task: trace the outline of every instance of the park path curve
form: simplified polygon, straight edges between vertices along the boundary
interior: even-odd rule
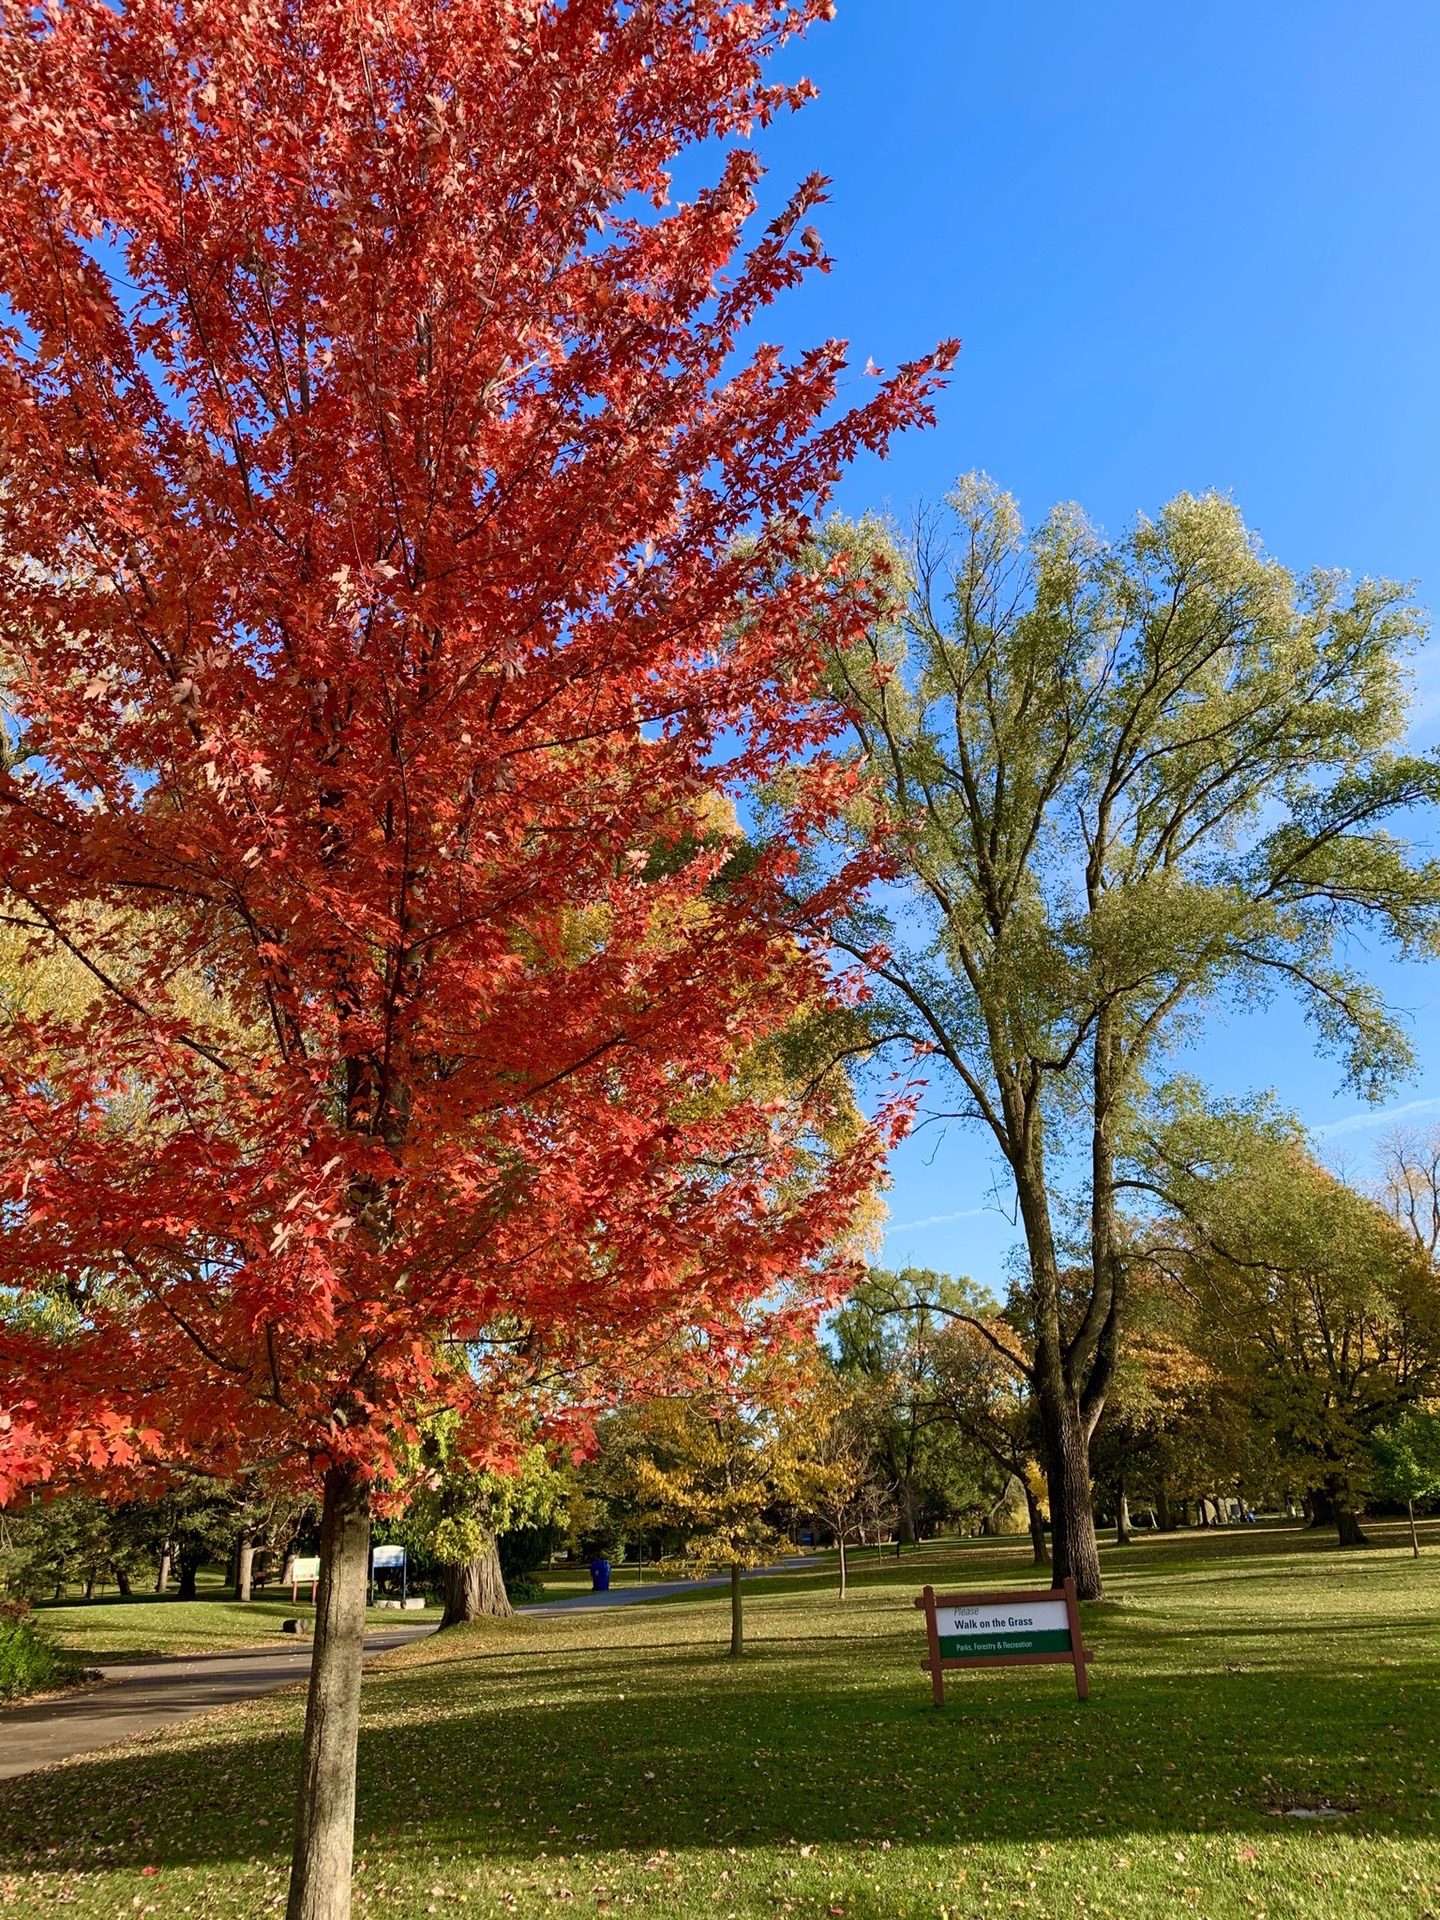
[[[215,1654],[179,1655],[100,1667],[103,1685],[0,1711],[0,1780],[28,1773],[74,1755],[107,1747],[201,1713],[271,1692],[308,1677],[312,1641],[299,1637],[282,1648],[244,1649]],[[384,1651],[435,1629],[426,1626],[387,1630],[366,1637],[366,1654]]]
[[[78,1754],[96,1751],[205,1712],[272,1692],[307,1678],[312,1644],[299,1638],[287,1645],[200,1655],[180,1655],[100,1667],[103,1685],[0,1711],[0,1780],[17,1777]],[[707,1579],[659,1583],[574,1596],[517,1610],[528,1613],[549,1613],[637,1603],[728,1583],[728,1574]],[[437,1629],[429,1624],[383,1630],[367,1636],[366,1655],[386,1651]],[[802,1571],[819,1562],[794,1560],[759,1573]]]

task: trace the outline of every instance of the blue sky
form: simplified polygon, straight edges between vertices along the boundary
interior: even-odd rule
[[[1440,386],[1435,378],[1440,279],[1440,10],[1434,4],[1209,0],[1204,7],[1043,1],[981,6],[970,0],[841,0],[837,21],[812,36],[792,63],[820,85],[821,99],[760,142],[777,193],[814,168],[834,178],[833,199],[817,221],[837,264],[776,314],[774,335],[790,346],[837,333],[885,367],[953,334],[965,344],[937,429],[852,472],[841,497],[847,509],[886,505],[899,516],[973,466],[989,470],[1035,518],[1057,499],[1076,499],[1112,531],[1181,489],[1227,489],[1279,559],[1416,580],[1421,601],[1440,610]],[[988,1202],[995,1168],[979,1136],[955,1127],[912,1140],[896,1157],[886,1258],[965,1272],[999,1287],[1014,1228]],[[1227,1093],[1273,1087],[1356,1173],[1365,1173],[1381,1127],[1315,1052],[1300,1018],[1280,1003],[1217,1020],[1179,1064]],[[1422,1070],[1387,1103],[1421,1125],[1440,1121],[1440,967],[1400,969],[1376,955],[1373,969],[1411,1018]],[[1418,665],[1417,744],[1440,740],[1440,662],[1432,648]]]

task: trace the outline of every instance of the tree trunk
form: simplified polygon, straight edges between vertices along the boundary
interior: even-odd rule
[[[1051,1520],[1052,1557],[1052,1587],[1061,1588],[1067,1576],[1074,1579],[1078,1598],[1094,1600],[1104,1596],[1093,1511],[1087,1442],[1076,1398],[1059,1372],[1058,1357],[1052,1380],[1041,1384],[1040,1403],[1045,1430],[1047,1473]]]
[[[181,1601],[197,1599],[197,1575],[203,1557],[182,1549],[180,1556],[180,1579],[177,1596]]]
[[[839,1539],[839,1598],[844,1599],[847,1593],[847,1578],[846,1545],[843,1535]]]
[[[513,1611],[506,1592],[495,1539],[491,1536],[485,1552],[468,1562],[444,1566],[444,1610],[441,1629],[484,1617],[509,1617]]]
[[[1022,1480],[1025,1490],[1029,1528],[1032,1545],[1032,1561],[1037,1567],[1049,1564],[1050,1555],[1046,1539],[1044,1517],[1040,1505],[1027,1481]]]
[[[732,1563],[730,1571],[731,1625],[730,1657],[740,1657],[743,1653],[744,1638],[743,1627],[742,1570],[739,1563]]]
[[[1173,1530],[1173,1524],[1167,1484],[1163,1479],[1157,1483],[1156,1494],[1156,1516],[1159,1530],[1166,1532]]]
[[[88,1575],[86,1581],[84,1591],[84,1599],[88,1602],[92,1600],[94,1596],[95,1580],[93,1575]]]
[[[1341,1548],[1358,1548],[1368,1546],[1370,1542],[1361,1527],[1359,1512],[1337,1504],[1335,1510],[1335,1521],[1337,1529],[1338,1543]]]
[[[1309,1525],[1318,1528],[1324,1528],[1337,1523],[1338,1517],[1335,1504],[1327,1489],[1314,1488],[1307,1493],[1305,1503]]]
[[[159,1595],[165,1594],[168,1590],[171,1567],[171,1551],[169,1546],[165,1544],[160,1553],[155,1592]]]
[[[241,1534],[237,1551],[235,1592],[238,1601],[247,1603],[251,1601],[256,1544],[253,1533],[247,1530]]]
[[[1412,1543],[1412,1554],[1415,1559],[1419,1558],[1419,1552],[1418,1537],[1416,1528],[1413,1504],[1413,1500],[1406,1500],[1410,1534]]]
[[[130,1598],[132,1590],[128,1569],[123,1566],[117,1564],[114,1569],[119,1595],[123,1598]]]
[[[370,1489],[357,1467],[334,1464],[325,1475],[321,1538],[321,1565],[287,1920],[347,1920],[350,1914],[357,1748],[369,1565]]]
[[[1126,1484],[1123,1477],[1118,1484],[1116,1518],[1116,1546],[1127,1546],[1132,1543],[1131,1522]]]
[[[1011,1162],[1030,1257],[1034,1348],[1034,1384],[1042,1434],[1049,1497],[1052,1553],[1052,1586],[1061,1587],[1067,1576],[1074,1578],[1078,1598],[1088,1600],[1104,1598],[1094,1520],[1089,1465],[1089,1434],[1067,1366],[1067,1347],[1061,1320],[1059,1280],[1037,1118],[1025,1159]]]

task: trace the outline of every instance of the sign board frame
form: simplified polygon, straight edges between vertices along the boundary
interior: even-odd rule
[[[1054,1664],[1073,1666],[1078,1699],[1089,1699],[1087,1664],[1094,1660],[1094,1651],[1084,1646],[1074,1579],[1067,1577],[1061,1589],[1031,1590],[938,1595],[928,1584],[913,1604],[925,1612],[930,1655],[919,1664],[931,1674],[934,1704],[944,1706],[944,1675],[947,1670]],[[991,1607],[1008,1609],[1043,1602],[1053,1606],[1058,1601],[1065,1606],[1070,1644],[1066,1650],[1006,1654],[942,1655],[937,1609]]]

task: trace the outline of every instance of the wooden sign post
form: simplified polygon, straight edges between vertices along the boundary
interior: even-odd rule
[[[1084,1647],[1074,1581],[1067,1577],[1061,1591],[1015,1592],[938,1596],[928,1585],[913,1604],[925,1610],[930,1654],[920,1665],[930,1672],[935,1703],[943,1707],[945,1669],[1050,1664],[1073,1664],[1078,1698],[1088,1699],[1087,1664],[1095,1655]]]

